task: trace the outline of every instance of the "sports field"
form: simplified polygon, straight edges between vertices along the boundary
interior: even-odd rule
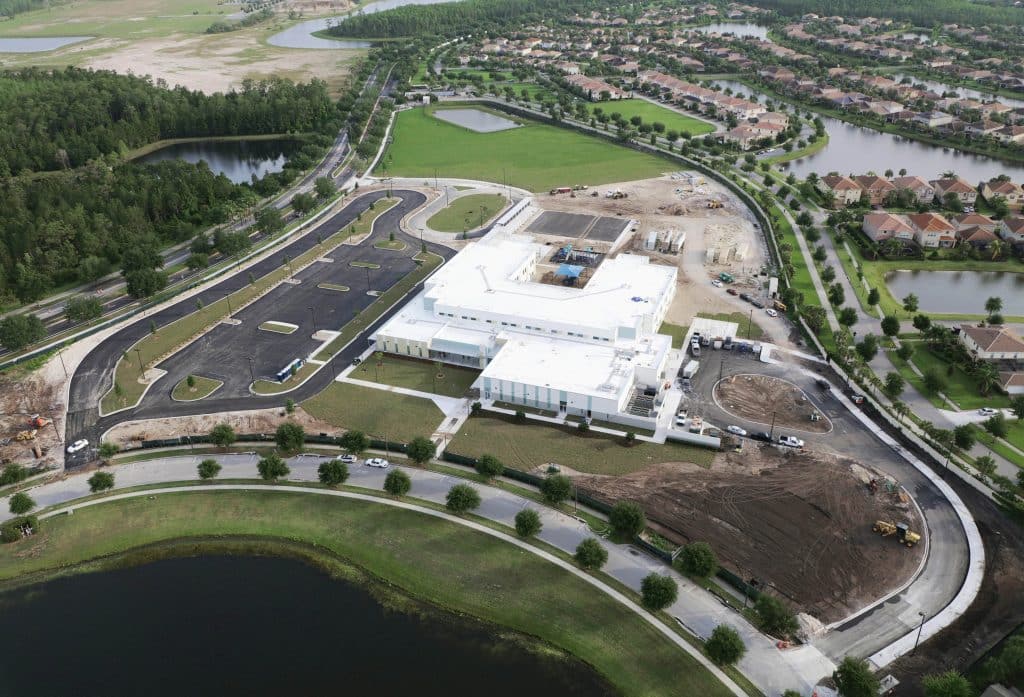
[[[388,170],[390,175],[429,178],[437,175],[500,182],[505,176],[512,185],[534,191],[545,191],[555,187],[579,184],[595,185],[654,177],[677,168],[672,162],[565,129],[523,120],[521,127],[492,133],[479,133],[444,122],[431,116],[433,108],[418,108],[398,113],[393,142],[390,148]]]
[[[703,135],[714,131],[714,126],[709,123],[641,99],[626,99],[622,100],[587,104],[592,114],[595,108],[601,108],[605,114],[619,113],[627,121],[635,116],[639,116],[643,122],[648,124],[661,123],[665,125],[666,131],[674,130],[680,133],[687,132],[694,136]]]

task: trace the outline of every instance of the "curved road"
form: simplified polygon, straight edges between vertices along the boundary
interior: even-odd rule
[[[197,299],[208,305],[248,285],[248,273],[259,278],[283,265],[285,256],[292,259],[317,245],[317,235],[325,237],[349,225],[374,202],[387,196],[388,191],[380,190],[359,196],[319,224],[248,268],[221,280],[192,297],[180,301],[153,314],[137,319],[100,343],[85,357],[72,378],[66,426],[66,443],[85,438],[95,445],[103,433],[115,424],[132,419],[254,409],[280,405],[284,397],[238,394],[212,397],[194,402],[173,402],[167,394],[173,386],[168,375],[154,383],[138,407],[99,417],[98,402],[110,387],[114,368],[118,360],[130,347],[150,333],[150,322],[162,327],[194,312]],[[406,190],[393,190],[392,195],[401,201],[377,218],[373,236],[358,246],[364,249],[372,249],[373,242],[386,237],[385,231],[396,231],[396,239],[403,239],[414,252],[418,251],[420,242],[400,230],[399,220],[424,204],[426,197],[422,193]],[[393,314],[400,305],[395,306],[359,334],[348,347],[332,359],[333,368],[346,365],[365,350],[365,337]],[[300,402],[322,390],[332,382],[332,365],[326,365],[301,386],[288,393],[288,397]],[[93,454],[87,450],[67,458],[66,467],[72,469],[86,464]],[[455,252],[447,247],[427,242],[428,250],[450,260]],[[350,285],[356,289],[362,282],[358,270],[354,268]],[[408,293],[415,294],[423,287],[421,282]],[[244,314],[252,305],[235,314]]]

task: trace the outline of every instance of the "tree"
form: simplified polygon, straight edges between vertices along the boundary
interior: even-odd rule
[[[370,439],[364,432],[357,430],[350,430],[341,436],[340,440],[340,444],[342,448],[352,455],[358,456],[370,448]]]
[[[314,183],[314,187],[317,197],[321,199],[325,199],[328,198],[335,193],[336,189],[332,181],[326,177],[318,177]]]
[[[109,441],[102,441],[98,448],[98,455],[105,461],[111,458],[119,452],[120,448],[117,444]]]
[[[301,425],[292,421],[288,421],[279,425],[276,430],[275,435],[275,441],[278,448],[284,452],[297,452],[302,450],[304,444],[305,434]]]
[[[581,568],[593,571],[599,570],[607,561],[608,557],[607,551],[596,538],[590,537],[580,542],[575,551],[574,557]]]
[[[955,671],[951,670],[943,673],[925,676],[923,683],[925,697],[975,697],[976,693],[970,682],[962,675]]]
[[[1013,396],[1010,400],[1010,408],[1011,410],[1018,420],[1024,419],[1024,394]]]
[[[853,326],[858,321],[857,313],[855,309],[851,307],[841,307],[837,316],[837,320],[842,326],[847,327]]]
[[[542,528],[542,523],[539,514],[534,510],[530,508],[524,508],[517,513],[515,517],[515,528],[518,535],[525,538],[538,535]]]
[[[1008,434],[1008,424],[1005,416],[1002,412],[998,412],[983,422],[983,428],[996,438],[1005,438]]]
[[[972,448],[976,441],[973,427],[968,424],[965,424],[954,427],[953,431],[954,443],[960,449],[966,451]]]
[[[924,372],[922,378],[922,383],[927,393],[934,395],[945,390],[947,385],[945,377],[941,375],[935,368],[930,368]]]
[[[738,633],[733,627],[726,625],[718,625],[713,631],[705,646],[708,655],[717,665],[726,666],[734,665],[742,658],[746,651],[746,647]]]
[[[103,306],[101,301],[97,298],[89,296],[77,296],[66,303],[65,310],[65,315],[68,320],[73,323],[87,321],[99,317],[103,311]]]
[[[808,326],[814,334],[819,334],[824,327],[826,316],[825,310],[819,306],[813,305],[804,308],[803,313]],[[854,313],[853,323],[856,323],[856,313]]]
[[[256,225],[257,229],[267,235],[272,235],[283,229],[285,223],[280,211],[272,206],[268,206],[260,210],[256,215]]]
[[[221,466],[215,459],[209,458],[201,461],[197,467],[198,476],[203,480],[207,480],[215,478],[221,470]]]
[[[493,478],[501,475],[504,470],[504,464],[496,457],[489,454],[483,454],[477,460],[475,466],[476,471],[482,476],[489,478]]]
[[[758,618],[761,629],[769,634],[783,637],[791,635],[797,631],[798,625],[795,615],[781,600],[762,592],[755,603],[754,610]]]
[[[616,534],[625,538],[633,538],[644,529],[646,522],[643,510],[638,503],[630,501],[619,501],[614,506],[609,516],[609,521]]]
[[[393,469],[386,476],[383,488],[389,494],[396,497],[401,497],[408,493],[411,488],[411,480],[407,473],[399,469]]]
[[[870,306],[876,306],[880,301],[880,294],[877,288],[872,287],[868,294],[867,301]]]
[[[894,337],[898,335],[900,331],[900,323],[898,318],[894,315],[886,315],[881,321],[881,328],[884,334],[889,337]]]
[[[114,475],[109,472],[95,472],[87,481],[91,492],[96,493],[113,488],[114,484]]]
[[[912,314],[918,311],[919,305],[919,298],[915,294],[911,293],[903,298],[902,303],[903,309],[907,312]]]
[[[271,453],[258,461],[257,469],[262,479],[266,481],[273,481],[285,477],[290,473],[290,469],[284,461],[275,453]]]
[[[21,482],[29,476],[28,469],[21,465],[13,463],[3,468],[0,472],[0,486],[4,486]]]
[[[451,487],[446,496],[446,508],[452,512],[461,514],[478,508],[481,502],[480,496],[477,490],[467,484],[458,484]]]
[[[676,583],[670,576],[651,573],[644,578],[641,585],[642,604],[650,611],[655,612],[663,609],[675,602],[678,596],[678,587]]]
[[[211,443],[219,447],[226,449],[236,441],[236,434],[232,426],[226,423],[222,423],[215,426],[210,432],[209,436]]]
[[[430,461],[434,456],[436,452],[436,443],[425,437],[420,436],[413,439],[407,446],[406,453],[411,460],[421,466]]]
[[[166,288],[168,278],[165,272],[155,269],[135,269],[124,274],[128,294],[135,298],[147,298]]]
[[[905,362],[909,361],[914,353],[914,348],[912,344],[906,342],[902,342],[896,351],[896,355]]]
[[[27,494],[23,492],[17,492],[10,497],[9,502],[9,507],[10,513],[16,516],[20,516],[25,514],[32,510],[36,505],[34,500]]]
[[[349,476],[349,472],[348,465],[339,459],[333,459],[321,463],[318,468],[318,475],[320,483],[330,486],[336,486],[345,482]]]
[[[1015,635],[1009,639],[1000,653],[996,656],[987,660],[983,665],[987,682],[999,682],[1005,684],[1017,684],[1024,676],[1024,635]]]
[[[870,332],[863,337],[861,341],[856,344],[856,350],[866,363],[874,359],[878,352],[878,338]]]
[[[929,316],[922,314],[918,314],[913,317],[912,323],[915,329],[922,333],[928,330],[932,324]]]
[[[11,314],[0,321],[0,345],[11,351],[16,351],[28,345],[41,340],[46,336],[46,328],[41,319],[33,314]]]
[[[294,196],[291,202],[292,208],[300,214],[305,214],[312,210],[315,207],[316,203],[315,199],[312,194],[306,193],[299,193]]]
[[[553,504],[558,504],[570,497],[572,489],[572,481],[568,476],[560,474],[554,474],[547,477],[541,484],[540,488],[542,493],[547,501]]]
[[[294,400],[288,397],[285,402],[285,410],[288,415],[293,414],[295,410],[296,406]]]
[[[679,556],[679,562],[682,569],[686,574],[699,578],[708,578],[714,575],[718,567],[717,558],[709,543],[699,541],[690,543],[684,546]]]
[[[993,315],[1001,312],[1003,308],[1003,301],[998,297],[989,297],[986,301],[984,307],[986,312],[990,317]]]
[[[832,676],[841,697],[877,697],[879,690],[879,680],[873,673],[865,660],[855,658],[847,655],[842,661]]]
[[[975,458],[975,467],[977,470],[983,481],[989,480],[996,473],[996,461],[990,456],[986,455]]]
[[[825,265],[821,271],[820,276],[823,283],[827,284],[831,284],[835,280],[836,276],[836,272],[834,268],[830,265]]]
[[[886,374],[884,381],[884,390],[886,395],[893,399],[899,397],[903,392],[905,385],[905,381],[899,372],[891,371]]]

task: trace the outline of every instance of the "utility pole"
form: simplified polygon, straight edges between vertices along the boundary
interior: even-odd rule
[[[772,418],[769,436],[770,441],[773,437],[774,431],[774,426],[776,417],[776,413],[774,410],[772,413]]]
[[[308,308],[311,314],[313,323],[313,327],[314,333],[315,333],[317,329],[317,325],[315,311],[313,306],[309,306]]]
[[[64,362],[62,354],[63,350],[63,346],[62,348],[58,350],[57,354],[59,358],[66,378],[68,377],[68,373],[65,362]]]
[[[368,266],[367,266],[363,268],[365,268],[367,280],[366,279],[367,289],[368,294],[370,290],[370,270]]]
[[[924,612],[918,612],[920,620],[914,646],[911,655],[915,655],[921,636],[926,616]]]
[[[748,319],[747,339],[750,340],[752,324],[752,318],[753,308],[751,308]]]
[[[139,363],[139,371],[141,377],[144,372],[143,364],[141,356],[141,351],[137,346],[134,351],[136,351]]]
[[[229,310],[229,317],[233,314],[232,305],[231,307],[230,298],[230,291],[225,297]]]
[[[250,370],[251,381],[255,384],[255,376],[254,371],[253,356],[247,356]]]

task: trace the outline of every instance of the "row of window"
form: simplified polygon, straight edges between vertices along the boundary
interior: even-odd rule
[[[501,321],[500,325],[518,329],[519,325],[516,323]],[[525,329],[533,331],[544,331],[543,327],[539,327],[528,325],[524,325]],[[572,337],[585,338],[585,335],[577,332],[567,331],[566,334]],[[610,339],[606,337],[592,336],[593,341],[599,341],[610,342]],[[478,321],[476,317],[462,315],[459,319],[473,321]],[[455,315],[451,313],[439,312],[438,314],[443,317],[455,318]],[[560,331],[556,329],[551,329],[550,333],[556,335],[560,334]],[[493,323],[492,319],[486,319],[485,323]]]

